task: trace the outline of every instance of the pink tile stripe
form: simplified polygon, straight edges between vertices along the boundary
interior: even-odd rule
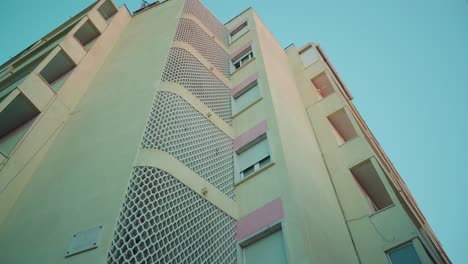
[[[238,220],[236,224],[236,240],[240,240],[244,239],[257,232],[275,223],[284,218],[284,213],[281,198],[277,198],[271,202]]]
[[[253,82],[258,79],[259,74],[257,72],[248,77],[239,84],[232,89],[231,90],[231,95],[234,95],[241,91]]]
[[[231,55],[231,60],[233,59],[243,52],[251,46],[253,41],[251,40],[249,41],[238,49],[232,54]]]
[[[230,34],[237,29],[243,24],[246,22],[247,22],[248,18],[245,18],[243,19],[229,30],[228,33]]]
[[[256,125],[256,126],[245,132],[233,140],[233,150],[236,151],[240,149],[243,146],[252,141],[267,131],[268,127],[267,121],[265,120]]]

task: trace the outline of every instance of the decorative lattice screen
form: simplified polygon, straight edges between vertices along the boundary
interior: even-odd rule
[[[115,234],[108,257],[107,263],[236,263],[235,221],[219,209],[187,187],[170,174],[159,169],[147,167],[135,167],[131,179],[120,216]]]
[[[226,76],[229,76],[230,72],[229,61],[230,57],[205,31],[199,27],[196,23],[189,19],[182,18],[179,22],[177,32],[175,36],[174,40],[178,41],[182,41],[189,44],[193,47],[206,59],[217,69]]]
[[[176,82],[181,85],[189,91],[227,123],[231,124],[232,117],[231,110],[231,101],[230,90],[218,79],[200,62],[186,50],[178,48],[170,48],[169,55],[164,70],[162,78],[162,81]]]
[[[209,120],[178,95],[168,92],[158,92],[149,119],[142,143],[142,148],[162,150],[172,155],[188,167],[204,178],[228,196],[234,198],[234,186],[232,140]]]
[[[186,3],[184,7],[183,13],[192,15],[196,17],[219,39],[226,45],[228,44],[228,34],[226,29],[222,23],[202,4],[197,0],[186,0]]]

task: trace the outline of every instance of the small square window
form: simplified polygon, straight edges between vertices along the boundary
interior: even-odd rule
[[[329,122],[337,140],[340,145],[345,143],[356,137],[357,137],[357,133],[344,109],[342,109],[334,113],[329,116],[328,117]]]
[[[81,45],[87,50],[89,50],[92,46],[97,38],[100,34],[99,32],[92,23],[89,20],[81,26],[76,32],[74,36]]]
[[[40,75],[55,91],[58,91],[67,79],[76,65],[74,63],[65,52],[62,50],[57,53],[45,67],[41,70]]]
[[[317,61],[318,61],[319,57],[314,47],[310,46],[307,48],[299,53],[301,59],[305,68],[309,66]]]
[[[387,254],[391,264],[420,264],[422,263],[413,245],[413,243],[409,243],[407,244],[387,252]]]
[[[247,63],[254,58],[253,52],[252,51],[250,47],[249,49],[232,61],[234,68],[237,69],[241,67]]]
[[[263,134],[253,142],[248,147],[241,151],[237,154],[237,158],[240,174],[240,180],[250,175],[271,163],[270,149],[266,134]]]
[[[329,79],[325,73],[322,73],[317,76],[311,80],[312,84],[315,86],[317,93],[318,94],[320,98],[324,98],[334,93],[334,89]]]
[[[242,24],[236,29],[232,32],[230,33],[230,37],[231,43],[233,42],[248,31],[249,30],[247,20],[246,22]]]
[[[364,195],[368,202],[370,206],[374,211],[378,211],[390,206],[393,204],[392,200],[379,176],[379,175],[371,160],[367,160],[351,168],[351,172],[357,184],[361,191]]]
[[[112,2],[108,0],[109,1],[105,1],[98,9],[98,11],[101,15],[106,21],[108,23],[109,23],[111,19],[118,11]]]

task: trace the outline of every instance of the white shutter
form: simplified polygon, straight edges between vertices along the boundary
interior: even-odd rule
[[[255,164],[261,160],[271,154],[270,153],[270,152],[268,143],[267,138],[265,138],[253,146],[239,154],[238,157],[238,162],[240,171],[242,171],[254,164]]]
[[[247,89],[249,90],[247,91],[238,97],[234,99],[233,106],[233,114],[235,114],[239,112],[251,104],[260,97],[259,87],[256,83],[253,87]]]
[[[285,246],[284,245],[282,231],[280,230],[271,234],[264,238],[259,240],[248,246],[243,249],[244,255],[244,264],[285,264],[287,263]]]

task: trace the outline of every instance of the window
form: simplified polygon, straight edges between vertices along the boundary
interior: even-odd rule
[[[260,98],[260,93],[257,80],[255,81],[249,85],[236,94],[233,95],[233,101],[232,105],[233,109],[233,115],[234,115],[240,112],[252,104]]]
[[[284,242],[282,230],[280,229],[249,244],[242,248],[243,256],[243,260],[244,264],[255,264],[259,263],[278,264],[287,264],[286,250]]]
[[[55,91],[59,90],[69,76],[75,65],[74,63],[62,49],[61,51],[57,53],[47,65],[41,70],[40,75]]]
[[[248,26],[247,22],[245,22],[238,27],[232,32],[230,34],[231,43],[233,42],[248,31]]]
[[[0,152],[5,156],[9,156],[10,154],[29,129],[39,112],[33,104],[21,93],[10,93],[11,101],[2,109],[0,109]]]
[[[318,54],[312,46],[309,46],[309,47],[299,53],[301,59],[305,68],[316,62],[319,58]]]
[[[374,211],[378,211],[387,207],[393,204],[392,200],[387,191],[378,174],[378,173],[371,160],[367,160],[351,168],[351,172],[358,186],[364,195],[368,202],[370,206]]]
[[[250,175],[266,166],[271,163],[270,149],[266,134],[265,133],[249,144],[243,149],[240,149],[237,158],[240,174],[240,180]]]
[[[391,264],[420,264],[422,263],[412,243],[407,244],[392,250],[387,253],[389,259]]]
[[[81,26],[76,32],[74,36],[83,47],[87,50],[91,48],[94,43],[96,39],[100,34],[99,32],[92,23],[89,20]]]
[[[112,2],[110,1],[105,1],[98,9],[98,11],[105,20],[109,23],[111,18],[116,14],[118,10],[116,8]]]
[[[322,73],[317,76],[311,80],[312,84],[315,86],[317,93],[318,94],[320,98],[324,98],[334,93],[334,89],[330,81],[325,73]]]
[[[253,53],[250,47],[248,50],[243,53],[235,59],[233,61],[234,68],[237,69],[241,67],[254,58],[253,55]]]
[[[352,124],[344,109],[342,109],[334,113],[327,117],[332,128],[336,138],[339,144],[343,144],[356,137],[357,137],[357,133]]]

